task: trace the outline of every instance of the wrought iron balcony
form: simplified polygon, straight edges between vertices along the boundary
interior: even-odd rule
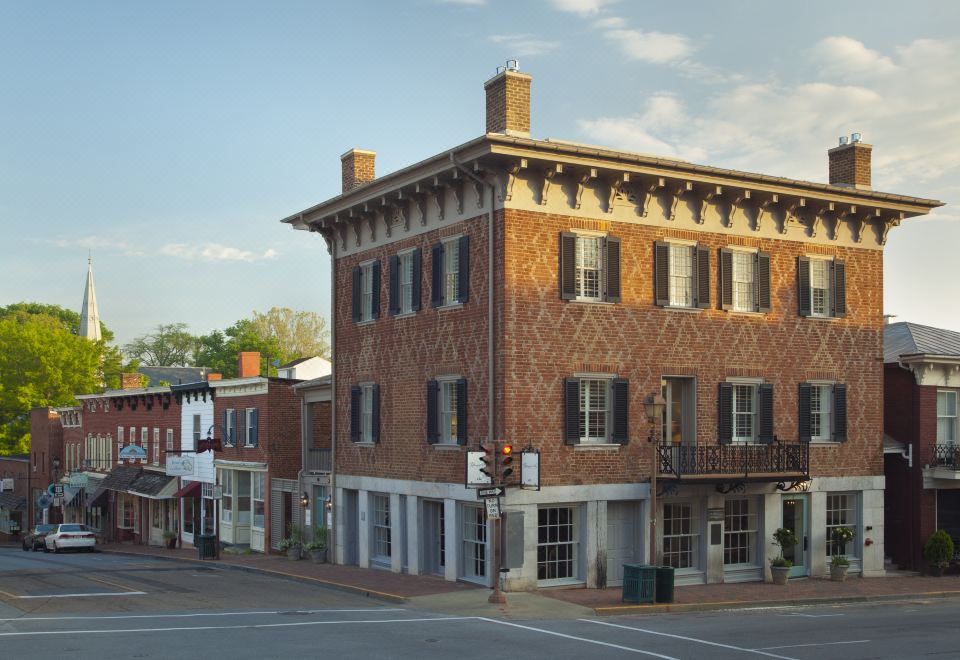
[[[326,448],[307,448],[305,472],[331,472],[331,450]]]
[[[809,442],[781,442],[775,439],[771,444],[664,445],[659,446],[659,478],[704,483],[762,481],[778,482],[785,481],[797,481],[809,479]]]
[[[960,470],[960,445],[951,444],[936,444],[934,455],[931,465],[934,467],[943,467],[955,470]]]

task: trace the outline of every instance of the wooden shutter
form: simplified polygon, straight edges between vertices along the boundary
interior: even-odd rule
[[[580,380],[576,378],[569,378],[564,380],[564,401],[565,423],[564,439],[566,444],[579,444],[580,440]]]
[[[723,248],[720,252],[720,309],[727,310],[733,309],[733,251]]]
[[[371,388],[372,399],[371,430],[371,439],[374,443],[379,442],[380,420],[380,388],[378,384],[373,384]]]
[[[576,298],[576,235],[572,233],[560,233],[560,251],[559,262],[560,284],[560,297],[564,300],[571,300]]]
[[[444,304],[443,276],[444,264],[444,247],[442,243],[435,243],[431,249],[432,254],[431,301],[432,307],[438,307]]]
[[[237,432],[239,444],[244,445],[246,444],[246,426],[247,428],[246,411],[245,407],[238,410]]]
[[[669,275],[670,271],[669,260],[669,244],[661,241],[656,241],[654,248],[654,260],[655,300],[655,304],[661,306],[669,306]]]
[[[755,259],[755,277],[757,284],[756,290],[757,292],[757,311],[762,312],[771,312],[770,254],[765,252],[757,252]]]
[[[224,410],[223,415],[223,444],[228,446],[233,444],[230,436],[229,415],[230,410]]]
[[[615,237],[607,237],[606,242],[606,288],[605,301],[617,303],[621,302],[621,250],[620,239]]]
[[[279,544],[282,539],[286,536],[285,532],[282,528],[283,520],[283,497],[280,490],[269,492],[270,501],[271,529],[271,547],[278,550],[280,549]]]
[[[412,311],[419,311],[421,307],[422,266],[422,252],[420,248],[416,248],[412,254]]]
[[[250,446],[257,446],[258,442],[258,423],[259,417],[257,408],[252,408],[251,413],[249,430],[250,440]]]
[[[438,396],[439,386],[437,380],[428,380],[426,390],[426,416],[427,442],[430,444],[435,444],[439,441],[438,407]]]
[[[352,274],[352,316],[355,323],[360,321],[362,317],[362,310],[361,306],[362,300],[362,276],[360,266],[354,266]]]
[[[833,306],[832,315],[835,317],[842,317],[846,315],[845,266],[844,262],[834,260],[831,265],[832,275],[832,292]]]
[[[762,444],[769,444],[773,442],[774,436],[773,432],[774,424],[774,413],[773,384],[762,384],[758,386],[758,418],[757,441]]]
[[[697,297],[696,304],[697,308],[709,308],[711,304],[710,267],[710,253],[709,249],[698,245],[694,249],[694,256],[695,262],[694,275],[696,284],[695,287]]]
[[[470,282],[469,269],[469,235],[464,235],[459,239],[457,248],[459,252],[459,268],[457,288],[458,303],[466,303],[469,299],[469,286]]]
[[[372,293],[371,312],[371,318],[375,319],[379,318],[380,307],[381,267],[379,260],[371,264]]]
[[[398,255],[391,255],[388,262],[389,274],[389,294],[388,307],[390,315],[397,315],[400,311],[400,304],[399,295],[400,291],[399,282],[399,269],[400,259]]]
[[[835,384],[833,388],[833,424],[832,437],[834,441],[843,442],[847,440],[847,386],[844,384]]]
[[[812,437],[811,424],[811,396],[812,386],[808,383],[799,383],[799,390],[798,419],[798,432],[799,440],[803,442],[810,442]]]
[[[352,442],[359,442],[361,436],[360,432],[361,428],[361,388],[357,386],[352,386],[351,391],[350,418],[351,422],[350,427],[350,437]]]
[[[802,256],[798,258],[798,292],[799,316],[811,316],[810,271],[810,263],[809,258]]]
[[[732,383],[723,382],[719,384],[718,407],[718,439],[721,444],[731,444],[733,435],[733,387]]]
[[[612,384],[613,418],[612,439],[613,443],[626,444],[629,442],[629,383],[627,379],[613,379]]]
[[[457,441],[459,445],[464,445],[468,444],[468,417],[467,394],[467,383],[465,379],[459,379],[456,384],[457,402]]]

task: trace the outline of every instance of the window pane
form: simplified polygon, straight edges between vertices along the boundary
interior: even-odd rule
[[[568,579],[577,577],[577,560],[578,546],[576,534],[574,512],[572,507],[552,507],[538,509],[538,535],[537,558],[538,580]]]
[[[445,254],[445,273],[446,285],[445,300],[448,302],[453,302],[458,300],[459,262],[459,245],[457,241],[452,241],[444,244]]]
[[[576,237],[576,292],[578,297],[599,300],[602,294],[601,284],[602,278],[602,239],[598,237]]]
[[[605,441],[607,437],[607,400],[608,380],[580,380],[580,419],[581,425],[580,429],[581,441]]]
[[[811,309],[813,314],[819,316],[827,316],[829,312],[829,262],[822,259],[811,259],[810,264],[811,302]]]
[[[754,254],[745,252],[733,252],[732,256],[733,274],[733,305],[735,310],[742,311],[754,311],[755,307],[754,298]]]
[[[689,307],[693,305],[693,282],[692,247],[670,245],[670,305]]]
[[[734,388],[734,431],[736,439],[743,440],[752,440],[754,436],[754,403],[755,385],[736,385]]]

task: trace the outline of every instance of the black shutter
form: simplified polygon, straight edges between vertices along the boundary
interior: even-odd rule
[[[724,310],[729,310],[733,308],[733,254],[731,250],[725,248],[720,250],[720,308]]]
[[[466,379],[459,379],[456,384],[457,404],[456,408],[457,420],[457,442],[460,446],[468,444],[468,428],[467,383]]]
[[[576,235],[572,233],[560,233],[560,253],[559,262],[560,284],[560,293],[561,299],[568,300],[576,299],[576,284],[575,280],[576,276],[575,264],[576,258]]]
[[[458,240],[459,260],[458,287],[457,295],[459,303],[466,303],[469,299],[469,235],[464,235]]]
[[[257,446],[258,442],[258,423],[259,417],[257,408],[251,409],[251,415],[248,433],[250,438],[250,446]]]
[[[371,318],[375,319],[379,318],[380,304],[381,266],[379,260],[374,262],[371,266],[372,291],[371,314]]]
[[[845,268],[845,263],[841,261],[832,261],[833,306],[832,315],[835,317],[842,317],[846,315]]]
[[[373,384],[371,388],[372,399],[371,430],[371,438],[372,442],[379,442],[380,420],[380,389],[378,384]]]
[[[655,285],[655,304],[661,306],[669,306],[669,244],[661,241],[656,241],[654,249],[654,265],[655,271],[654,275]]]
[[[419,311],[421,307],[422,266],[422,252],[420,248],[416,248],[412,254],[412,311]]]
[[[803,442],[810,442],[812,437],[811,424],[811,396],[812,386],[808,383],[799,383],[798,429],[799,440]]]
[[[438,427],[438,392],[439,388],[436,380],[427,381],[426,394],[426,412],[427,418],[426,422],[427,436],[427,442],[430,444],[436,444],[439,438]]]
[[[223,445],[229,446],[233,444],[231,440],[230,432],[229,419],[229,410],[224,410],[223,415]]]
[[[444,304],[443,278],[444,262],[444,247],[442,243],[437,243],[431,247],[432,257],[431,306],[438,307]]]
[[[352,276],[352,316],[355,323],[360,321],[362,317],[362,311],[361,307],[362,301],[362,291],[361,268],[358,266],[354,266]]]
[[[718,439],[721,444],[731,444],[733,435],[733,384],[724,382],[719,384],[718,407]]]
[[[580,380],[576,378],[569,378],[564,380],[564,402],[565,422],[564,439],[566,444],[579,444],[580,440]]]
[[[621,250],[620,239],[615,237],[606,237],[606,302],[621,303]]]
[[[757,310],[760,312],[770,312],[772,308],[771,304],[770,257],[769,253],[759,251],[756,255],[755,265],[755,276],[757,283]]]
[[[245,446],[247,443],[247,416],[245,408],[240,408],[237,412],[238,420],[237,424],[239,443]],[[197,449],[195,445],[193,449]]]
[[[350,432],[351,442],[360,442],[361,412],[361,388],[354,385],[351,389],[351,398],[350,415],[351,423]]]
[[[394,315],[400,313],[400,304],[399,295],[400,291],[399,282],[399,269],[400,259],[396,254],[389,257],[389,299],[388,304],[389,310],[389,314]]]
[[[627,379],[613,379],[612,384],[613,418],[612,431],[612,442],[626,445],[629,441],[629,383]]]
[[[798,290],[799,312],[799,316],[811,316],[810,276],[810,263],[809,258],[802,256],[798,258]]]
[[[694,271],[694,276],[696,279],[696,284],[695,288],[697,297],[696,304],[697,308],[709,308],[711,304],[710,267],[710,253],[709,249],[698,245],[694,249],[695,266]]]
[[[762,384],[757,387],[758,393],[758,403],[759,413],[758,418],[757,441],[762,444],[769,444],[773,442],[774,415],[773,384]]]
[[[834,441],[843,442],[847,440],[847,386],[844,384],[835,384],[833,388],[833,426],[832,437]]]

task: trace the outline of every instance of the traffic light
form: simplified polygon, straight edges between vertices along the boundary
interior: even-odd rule
[[[513,449],[511,444],[504,444],[500,449],[500,475],[502,479],[508,478],[514,471],[512,466],[513,460]]]
[[[485,475],[491,479],[491,483],[495,480],[496,468],[495,463],[496,459],[495,446],[481,445],[480,447],[484,454],[481,459],[484,465],[481,469],[481,473]]]

